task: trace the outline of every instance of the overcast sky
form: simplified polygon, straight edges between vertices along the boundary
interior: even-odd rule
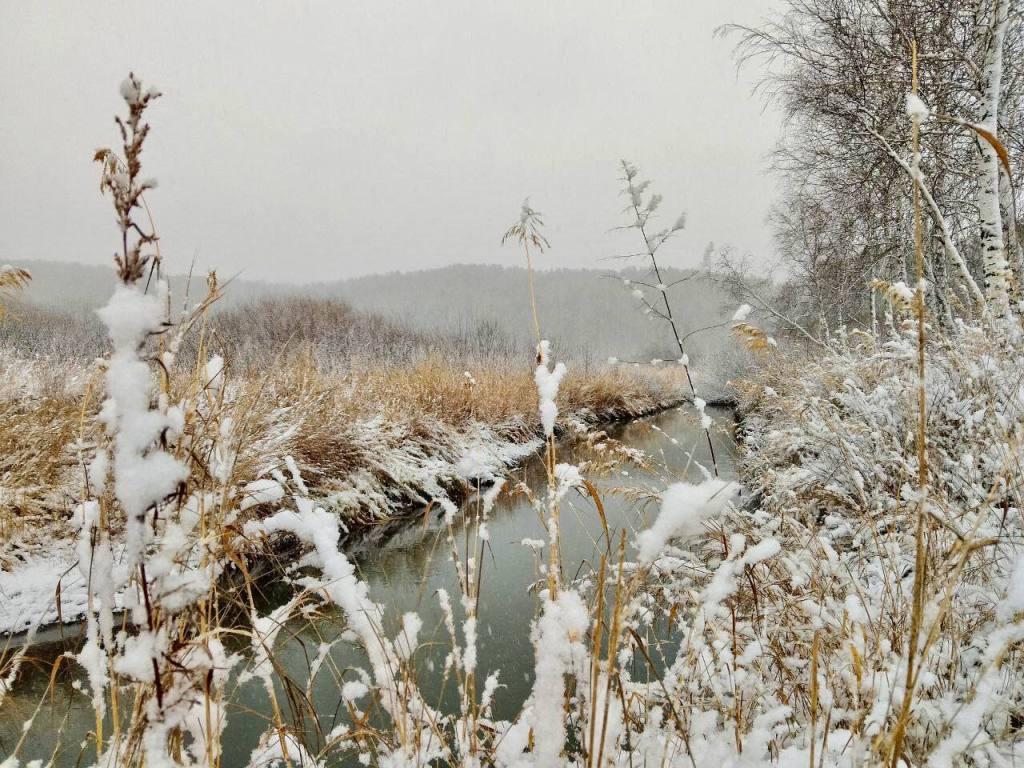
[[[101,263],[109,261],[117,240],[109,201],[100,196],[93,150],[117,143],[112,115],[122,108],[117,86],[130,69],[165,94],[151,109],[144,173],[161,184],[149,197],[171,272],[184,272],[195,253],[201,267],[254,278],[303,282],[464,262],[520,263],[520,254],[498,243],[526,195],[545,216],[553,249],[542,258],[549,267],[607,266],[599,260],[629,246],[607,231],[622,221],[617,162],[624,156],[636,162],[664,196],[666,219],[686,209],[690,224],[668,259],[677,266],[696,264],[707,241],[730,244],[763,257],[772,246],[765,219],[775,191],[765,160],[779,133],[779,118],[751,93],[751,72],[736,73],[731,42],[712,35],[725,22],[756,23],[770,13],[771,0],[526,2],[431,0],[344,2],[0,2],[0,263],[39,258]]]

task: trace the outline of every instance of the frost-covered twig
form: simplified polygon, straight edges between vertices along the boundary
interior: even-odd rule
[[[679,362],[683,368],[692,397],[697,394],[689,368],[689,359],[669,301],[668,288],[663,281],[657,257],[657,250],[685,226],[685,214],[681,214],[670,227],[656,233],[649,233],[648,222],[660,205],[661,196],[652,193],[646,202],[642,199],[650,181],[636,181],[638,174],[637,168],[625,160],[621,160],[625,185],[624,194],[630,199],[626,210],[630,210],[635,220],[631,226],[636,228],[643,239],[645,250],[645,256],[649,259],[653,273],[658,282],[656,288],[660,295],[664,308],[664,312],[658,311],[658,315],[668,323],[680,355]],[[715,476],[720,472],[709,427],[705,427],[704,431]],[[646,300],[641,294],[641,298],[646,304]],[[651,310],[655,309],[648,305]]]

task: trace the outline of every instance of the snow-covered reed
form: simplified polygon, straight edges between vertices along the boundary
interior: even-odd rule
[[[817,709],[864,755],[886,756],[905,702],[903,749],[915,765],[929,755],[934,764],[1000,764],[1019,737],[1017,714],[1024,702],[1018,641],[1024,628],[1018,596],[1022,538],[1021,503],[1016,476],[1024,408],[1019,389],[1022,339],[1018,330],[962,326],[955,335],[930,340],[927,361],[927,460],[931,476],[924,504],[924,547],[919,556],[915,509],[922,503],[918,480],[918,357],[916,323],[906,321],[903,332],[879,344],[860,334],[836,343],[834,355],[811,361],[772,357],[759,380],[743,387],[748,458],[742,474],[756,496],[750,527],[781,541],[777,578],[769,589],[758,589],[759,611],[773,626],[773,643],[786,651],[774,660],[776,678],[795,680],[813,651],[827,703]],[[907,651],[915,615],[919,615],[918,643]],[[790,609],[801,617],[799,624],[782,620]],[[805,718],[811,689],[802,688]],[[962,712],[971,707],[978,713],[965,721]],[[913,664],[910,688],[905,677]]]
[[[914,610],[917,449],[913,440],[918,380],[915,324],[908,322],[905,333],[877,345],[860,335],[837,343],[831,356],[816,360],[766,356],[760,379],[743,385],[748,455],[741,474],[755,496],[740,506],[734,485],[710,477],[697,484],[679,483],[664,490],[657,519],[637,538],[638,556],[624,537],[613,540],[590,576],[541,591],[531,634],[536,654],[533,692],[517,716],[504,722],[468,714],[477,700],[479,714],[502,690],[489,685],[475,694],[461,687],[459,712],[432,709],[421,739],[397,754],[399,732],[356,727],[312,758],[325,765],[352,751],[374,764],[428,764],[547,765],[887,765],[904,702],[908,702],[900,753],[909,764],[1011,765],[1024,695],[1019,646],[1024,637],[1019,492],[1013,479],[1024,414],[1020,332],[992,337],[990,330],[964,327],[957,338],[934,339],[929,356],[929,456],[936,473],[928,499],[927,589],[912,688],[906,689],[906,640]],[[452,668],[500,679],[499,670],[480,669],[473,651],[472,600],[459,604],[442,595],[449,618]],[[580,469],[559,464],[553,495],[585,484]],[[472,562],[453,550],[452,562],[462,584],[472,584]],[[413,677],[419,650],[401,656],[403,685]],[[537,497],[538,514],[546,514],[549,498]],[[371,684],[369,697],[388,695]],[[387,738],[388,753],[374,747]]]

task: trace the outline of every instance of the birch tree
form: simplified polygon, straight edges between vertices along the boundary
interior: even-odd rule
[[[758,26],[732,26],[722,30],[735,36],[740,63],[753,59],[763,66],[762,94],[785,113],[787,129],[775,155],[775,169],[782,177],[784,194],[776,216],[779,250],[797,289],[804,291],[805,323],[871,327],[871,294],[865,287],[875,279],[890,283],[907,280],[911,256],[910,197],[912,166],[906,141],[909,125],[903,102],[909,87],[909,43],[916,40],[920,53],[921,97],[930,109],[921,129],[926,265],[931,315],[938,323],[950,325],[956,316],[1005,313],[1021,270],[1016,199],[1024,153],[1022,137],[1024,84],[1021,0],[787,0],[781,13]]]
[[[1008,271],[1000,199],[1000,160],[995,147],[984,135],[979,143],[977,204],[979,212],[980,244],[983,261],[987,301],[1001,314],[1008,310]],[[1009,15],[1009,0],[993,0],[989,3],[979,3],[979,11],[985,11],[985,21],[978,26],[983,42],[984,58],[978,120],[977,125],[994,139],[998,139],[1003,66],[1003,51]]]

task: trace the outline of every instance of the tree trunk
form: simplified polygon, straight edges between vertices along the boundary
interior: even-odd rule
[[[995,150],[986,140],[979,140],[981,152],[978,164],[978,199],[980,234],[980,244],[985,280],[986,299],[998,315],[1008,310],[1008,267],[1004,240],[999,188],[1000,162]],[[980,105],[979,125],[994,136],[998,136],[998,122],[1003,61],[1003,44],[1008,17],[1008,0],[992,0],[982,78],[982,97]]]

